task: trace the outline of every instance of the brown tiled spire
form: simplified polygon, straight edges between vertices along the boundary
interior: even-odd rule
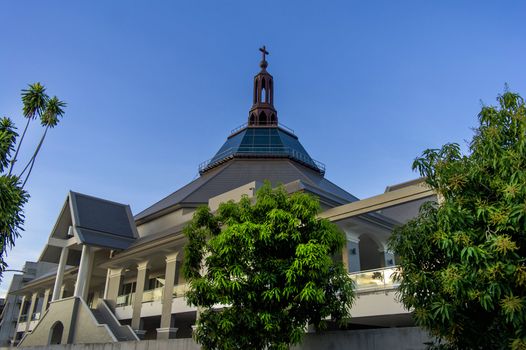
[[[254,77],[254,81],[253,104],[249,112],[248,125],[251,126],[278,125],[277,112],[273,105],[273,89],[274,91],[273,77],[266,70],[268,63],[265,56],[269,54],[264,45],[263,47],[259,49],[262,53],[262,60],[260,63],[261,71]]]

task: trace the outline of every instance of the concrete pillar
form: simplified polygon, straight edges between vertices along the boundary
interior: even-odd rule
[[[83,299],[87,302],[88,297],[89,293],[89,289],[93,270],[94,260],[94,250],[93,248],[89,248],[89,254],[88,267],[87,274],[82,294]]]
[[[82,298],[85,300],[85,292],[89,277],[89,271],[91,263],[92,257],[91,250],[89,246],[83,245],[82,249],[82,253],[80,262],[75,287],[74,296]]]
[[[166,256],[165,281],[162,303],[162,310],[160,328],[157,328],[157,339],[172,339],[176,337],[177,328],[173,328],[172,307],[173,293],[175,282],[175,276],[177,263],[177,259],[179,252],[174,253]]]
[[[51,288],[50,290],[49,288],[45,290],[44,295],[41,311],[41,316],[47,309],[49,300],[51,296]]]
[[[55,280],[52,297],[52,301],[55,301],[60,299],[62,294],[61,291],[62,286],[63,282],[64,270],[67,262],[68,254],[68,247],[63,247],[61,253],[60,258],[57,270],[57,274]]]
[[[354,233],[346,230],[346,248],[347,260],[348,264],[347,269],[348,272],[356,272],[361,270],[360,261],[360,255],[359,244],[360,240],[358,236]]]
[[[143,261],[137,265],[137,275],[136,290],[133,305],[132,319],[131,326],[134,331],[140,336],[143,335],[140,328],[141,325],[140,322],[142,303],[143,293],[145,285],[149,263],[148,261]]]
[[[29,330],[30,323],[32,318],[32,313],[33,315],[36,305],[36,301],[38,297],[38,292],[34,292],[32,295],[31,299],[31,303],[27,314],[27,321],[26,325],[25,332],[28,332]]]
[[[395,258],[393,252],[389,251],[387,247],[386,246],[382,248],[384,249],[380,249],[381,256],[382,258],[382,262],[383,266],[388,267],[394,266],[395,264]]]
[[[23,295],[22,298],[20,306],[19,315],[18,314],[17,324],[15,328],[15,335],[19,325],[21,322],[21,318],[23,314],[23,311],[25,307],[25,304],[27,301],[26,295]]]
[[[122,279],[123,268],[117,269],[110,269],[109,267],[107,274],[107,280],[106,289],[104,293],[104,299],[108,300],[111,306],[115,307]]]

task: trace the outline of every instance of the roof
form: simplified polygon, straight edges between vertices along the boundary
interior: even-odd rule
[[[201,164],[199,169],[200,175],[230,159],[235,158],[289,158],[318,172],[323,175],[325,171],[325,166],[319,162],[313,160],[304,148],[299,141],[297,136],[290,131],[276,125],[274,126],[249,126],[237,131],[230,135],[226,141],[212,159]]]
[[[208,203],[209,198],[216,196],[244,185],[253,181],[270,181],[272,185],[285,184],[299,180],[315,189],[319,189],[321,193],[330,193],[332,202],[338,205],[356,201],[357,198],[323,177],[319,172],[292,160],[288,158],[244,158],[240,159],[233,159],[204,173],[200,177],[134,216],[137,224],[141,224],[178,208],[195,206]]]
[[[90,245],[115,249],[125,249],[136,239],[137,235],[129,206],[124,204],[114,202],[74,192],[70,192],[70,197],[73,203],[74,218],[75,228],[81,242]]]
[[[62,248],[50,242],[54,239],[61,241],[74,240],[77,245],[82,244],[111,249],[126,249],[137,239],[138,235],[130,206],[79,193],[70,191],[67,197],[57,220],[50,235],[50,238],[38,260],[57,263]],[[67,265],[75,265],[79,258],[80,252],[70,249]]]

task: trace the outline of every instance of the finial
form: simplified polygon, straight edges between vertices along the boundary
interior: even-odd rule
[[[270,54],[269,53],[266,49],[265,45],[262,47],[258,49],[262,52],[262,61],[260,62],[260,66],[262,69],[266,69],[268,65],[267,61],[266,60],[266,55]]]

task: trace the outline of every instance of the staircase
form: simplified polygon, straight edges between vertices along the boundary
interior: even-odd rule
[[[135,333],[130,326],[126,325],[121,325],[109,307],[106,301],[101,299],[97,305],[96,309],[91,309],[94,316],[99,324],[106,324],[118,341],[138,341],[139,339]]]

